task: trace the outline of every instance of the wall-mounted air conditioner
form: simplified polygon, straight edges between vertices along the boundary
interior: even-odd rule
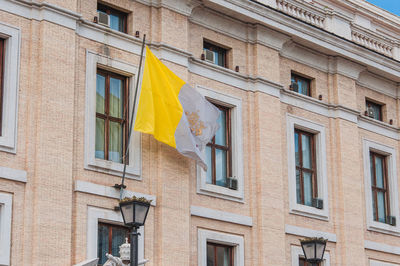
[[[98,23],[105,26],[110,27],[110,19],[109,15],[103,12],[100,12],[99,10],[98,15]]]

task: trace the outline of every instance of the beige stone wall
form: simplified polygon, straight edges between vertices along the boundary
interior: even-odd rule
[[[367,138],[398,149],[398,140],[360,128],[357,123],[319,113],[311,106],[321,106],[327,110],[337,105],[352,109],[354,113],[364,113],[366,97],[385,104],[383,123],[393,119],[397,132],[398,118],[397,99],[359,85],[350,77],[316,68],[294,59],[281,56],[277,48],[240,39],[193,22],[188,14],[160,6],[149,6],[135,1],[107,0],[107,4],[128,12],[128,36],[140,31],[141,38],[144,32],[152,49],[157,50],[161,43],[192,55],[187,61],[201,58],[203,38],[229,48],[228,69],[241,68],[238,74],[217,67],[215,71],[250,83],[255,76],[276,84],[281,95],[291,95],[287,91],[292,71],[312,78],[312,100],[299,95],[297,105],[283,102],[282,98],[263,92],[242,88],[192,72],[189,68],[172,60],[162,59],[168,67],[192,86],[200,86],[240,99],[242,103],[243,139],[244,201],[240,202],[213,197],[197,193],[197,180],[195,163],[179,154],[176,150],[158,142],[150,135],[141,135],[141,180],[126,179],[127,190],[157,196],[157,205],[151,208],[145,227],[145,258],[150,260],[145,266],[198,265],[198,228],[207,229],[244,237],[245,265],[291,265],[291,246],[299,246],[299,236],[285,233],[285,224],[335,234],[338,241],[327,244],[332,265],[368,265],[369,258],[400,264],[400,256],[364,249],[364,241],[368,240],[398,247],[400,237],[366,230],[366,218],[362,139]],[[21,29],[18,117],[18,138],[16,154],[0,152],[0,166],[27,171],[27,183],[0,179],[0,192],[13,194],[11,265],[72,265],[86,260],[88,205],[111,210],[119,203],[115,198],[74,191],[77,180],[109,187],[120,182],[120,176],[85,169],[86,51],[92,51],[135,66],[139,65],[139,55],[117,47],[106,38],[112,36],[137,42],[130,37],[106,32],[104,42],[86,38],[71,29],[46,20],[40,21],[2,11],[0,6],[0,21]],[[328,221],[290,213],[287,138],[287,113],[325,126],[328,191],[330,209]],[[191,205],[252,217],[252,227],[189,215]],[[84,21],[92,22],[96,12],[96,1],[54,1],[47,2],[80,14]],[[91,25],[97,33],[104,31]],[[324,98],[317,102],[319,94]]]

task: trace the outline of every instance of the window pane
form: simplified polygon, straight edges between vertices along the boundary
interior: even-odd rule
[[[230,266],[229,255],[229,249],[231,248],[227,247],[217,246],[216,251],[217,249],[217,266]]]
[[[302,153],[303,167],[305,168],[312,169],[312,165],[311,148],[311,137],[307,135],[301,135],[302,145]]]
[[[99,224],[98,227],[98,252],[99,264],[104,264],[108,258],[104,255],[109,252],[109,234],[108,227],[104,225]]]
[[[300,166],[300,161],[299,146],[299,135],[296,131],[295,133],[295,156],[296,166]]]
[[[371,183],[374,187],[375,185],[375,181],[374,172],[373,168],[374,170],[374,157],[372,153],[370,153],[370,169],[371,179]]]
[[[215,143],[222,146],[226,146],[226,111],[224,110],[219,110],[220,115],[217,122],[220,127],[216,133],[215,138]]]
[[[310,206],[312,205],[312,174],[307,172],[303,172],[304,191],[304,204]]]
[[[113,15],[115,14],[110,14],[110,28],[115,30],[123,32],[122,22],[119,16]]]
[[[110,77],[110,100],[109,98],[110,104],[110,115],[114,117],[121,118],[122,118],[123,110],[123,85],[122,80]]]
[[[96,118],[96,128],[95,147],[95,157],[97,158],[104,159],[105,151],[105,144],[104,146],[105,137],[104,132],[105,134],[104,120],[100,118]]]
[[[222,186],[226,186],[227,171],[226,163],[227,165],[227,152],[223,150],[217,149],[215,149],[216,171],[216,185]]]
[[[215,255],[214,250],[214,246],[209,244],[207,244],[207,266],[215,266],[214,261]]]
[[[383,160],[381,157],[375,156],[375,164],[376,182],[376,186],[380,188],[382,188],[384,187],[384,183],[383,168],[384,167]]]
[[[300,172],[297,168],[296,170],[296,191],[297,203],[300,204],[302,203],[301,198],[301,189],[300,176]]]
[[[298,92],[304,95],[309,95],[309,91],[308,93],[309,87],[309,83],[308,81],[299,79],[298,82],[298,86],[299,90]]]
[[[212,148],[210,146],[206,146],[205,150],[206,156],[207,170],[206,179],[206,183],[211,184],[212,184]]]
[[[128,231],[126,228],[120,227],[113,227],[112,230],[112,255],[114,256],[118,256],[119,258],[119,246],[121,246],[124,242],[125,244],[125,239],[128,235]]]
[[[386,213],[385,198],[385,193],[383,192],[377,192],[378,206],[378,216],[379,214],[378,220],[379,222],[383,222],[383,224],[386,220],[385,213]]]
[[[372,191],[372,204],[373,214],[373,218],[376,222],[378,220],[377,217],[377,215],[375,205],[375,197],[376,193],[373,189]]]
[[[110,122],[110,127],[109,148],[109,160],[116,162],[122,163],[122,152],[123,146],[122,142],[123,138],[122,132],[122,125],[118,123],[114,122]]]
[[[105,102],[105,77],[99,74],[97,74],[96,79],[96,112],[103,114],[104,114]]]

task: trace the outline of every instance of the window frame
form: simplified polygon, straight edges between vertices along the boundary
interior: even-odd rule
[[[373,217],[375,221],[379,222],[378,207],[378,200],[377,196],[378,192],[382,192],[384,193],[385,203],[385,207],[384,205],[385,211],[385,223],[387,223],[387,218],[390,214],[390,194],[388,186],[387,173],[387,160],[386,156],[381,154],[374,151],[370,151],[370,157],[371,155],[374,161],[373,165],[373,178],[374,182],[371,185],[372,193],[372,197],[373,197],[375,201],[375,205],[374,207],[376,216],[378,217]],[[384,167],[382,168],[383,172],[383,188],[380,188],[376,186],[377,180],[375,163],[376,157],[380,157],[382,159]]]
[[[122,26],[123,30],[122,31],[118,30],[116,30],[123,33],[127,33],[127,29],[128,13],[118,10],[109,6],[105,4],[97,2],[97,12],[101,12],[105,13],[109,15],[113,15],[118,17],[118,18],[122,20]]]
[[[91,170],[118,176],[122,176],[124,164],[106,160],[95,158],[96,111],[96,74],[98,68],[111,71],[126,77],[128,84],[128,90],[132,92],[134,88],[133,85],[137,76],[138,67],[122,61],[87,50],[86,53],[86,75],[85,130],[84,169]],[[141,180],[141,133],[133,130],[129,147],[129,156],[127,160],[126,177],[132,179]],[[133,102],[133,94],[134,93],[129,93],[129,113],[132,114]],[[140,95],[140,89],[139,87],[138,95]],[[136,106],[139,101],[136,101]]]
[[[9,193],[2,193],[1,191],[0,196],[0,246],[2,247],[0,250],[0,265],[10,265],[11,245],[11,238],[12,216],[12,207],[13,195]]]
[[[289,207],[289,211],[291,214],[295,214],[322,220],[329,220],[329,208],[328,185],[326,154],[326,131],[325,126],[306,119],[289,114],[287,114],[287,143],[288,161]],[[315,156],[316,176],[317,180],[316,185],[318,189],[318,198],[323,200],[323,208],[321,209],[297,203],[296,178],[295,142],[294,133],[296,129],[308,132],[314,134],[315,150]]]
[[[369,139],[363,138],[363,150],[364,172],[364,190],[366,209],[367,230],[396,235],[400,235],[400,218],[397,185],[398,184],[397,177],[397,166],[396,168],[397,155],[396,148],[385,145]],[[370,155],[370,151],[377,153],[386,157],[387,177],[387,182],[390,193],[388,193],[390,208],[390,215],[396,217],[396,225],[394,226],[374,220],[372,206],[372,194]]]
[[[4,68],[4,62],[5,58],[4,53],[5,55],[5,39],[4,39],[0,37],[0,136],[2,136],[2,118],[3,94],[3,90]]]
[[[228,53],[229,49],[223,47],[208,40],[204,39],[203,42],[203,53],[206,49],[208,50],[218,54],[218,53],[222,53],[223,61],[223,65],[216,64],[214,61],[213,64],[214,64],[221,67],[228,68]],[[211,49],[207,48],[204,47],[207,46],[211,47]]]
[[[297,246],[291,245],[291,266],[300,266],[300,258],[304,258],[304,253],[301,247],[299,246]],[[325,250],[324,257],[324,258],[320,266],[330,266],[330,254],[329,250]]]
[[[205,229],[200,229],[199,227],[198,232],[198,266],[207,266],[207,243],[210,242],[217,244],[220,244],[230,246],[233,248],[233,258],[234,266],[245,266],[244,259],[244,237],[239,235],[224,233],[214,231]]]
[[[226,187],[206,183],[207,177],[206,172],[201,167],[197,166],[197,193],[224,199],[240,202],[244,202],[244,186],[243,153],[242,121],[242,100],[233,96],[224,94],[202,86],[196,86],[196,89],[211,102],[230,108],[231,124],[231,147],[232,177],[236,177],[237,181],[237,190],[230,189]],[[203,152],[205,154],[205,148]]]
[[[367,98],[366,97],[365,104],[367,113],[368,111],[368,104],[369,104],[379,107],[379,119],[374,118],[370,117],[372,119],[377,120],[383,122],[383,108],[384,104],[382,104],[372,101]],[[369,115],[368,116],[369,118]]]
[[[217,255],[216,249],[217,247],[221,247],[228,248],[229,250],[229,264],[232,266],[234,265],[234,247],[230,245],[228,245],[212,242],[208,241],[207,244],[207,249],[208,251],[208,246],[210,245],[214,247],[214,265],[216,264],[217,258],[216,253]],[[208,253],[207,256],[208,258]],[[218,266],[217,264],[216,266]]]
[[[108,240],[108,244],[109,248],[107,253],[110,254],[112,254],[112,228],[122,228],[127,230],[128,232],[128,236],[127,236],[129,239],[129,228],[124,225],[122,225],[114,223],[108,223],[101,220],[98,223],[98,229],[100,225],[108,226],[107,227],[109,231]],[[97,263],[100,265],[103,265],[99,263]],[[97,249],[98,251],[98,248]],[[100,261],[100,258],[99,259]]]
[[[307,82],[308,83],[308,87],[307,89],[308,93],[306,94],[305,94],[298,92],[299,94],[307,96],[312,97],[311,89],[311,85],[312,79],[308,78],[293,72],[291,72],[291,82],[293,78],[296,81],[294,82],[298,82],[298,80],[302,80]]]

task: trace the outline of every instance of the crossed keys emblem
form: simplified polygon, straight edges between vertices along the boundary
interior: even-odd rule
[[[200,111],[192,112],[191,113],[186,111],[185,112],[185,116],[186,114],[189,123],[191,132],[196,136],[202,135],[202,132],[206,127],[203,122],[203,121],[200,120],[200,117],[198,113]]]

